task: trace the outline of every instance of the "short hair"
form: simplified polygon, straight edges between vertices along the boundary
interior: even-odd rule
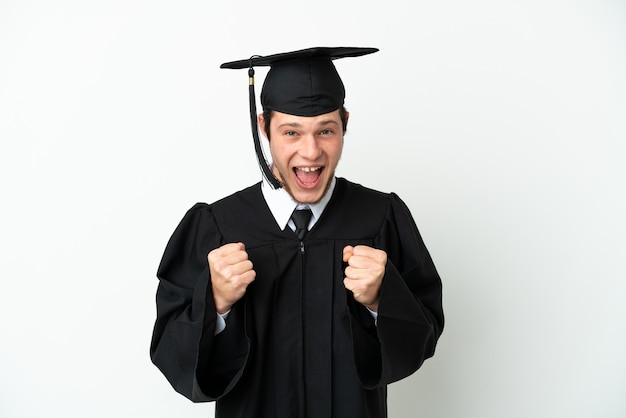
[[[270,129],[271,119],[273,115],[274,110],[264,110],[263,113],[264,122],[264,126],[268,141],[270,139]],[[347,128],[347,110],[343,105],[339,110],[340,118],[342,123],[343,133],[345,135]]]

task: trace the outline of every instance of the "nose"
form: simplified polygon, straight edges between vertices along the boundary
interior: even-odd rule
[[[317,138],[313,135],[307,135],[302,138],[299,150],[299,154],[304,158],[311,161],[314,161],[320,157],[322,153],[322,149]]]

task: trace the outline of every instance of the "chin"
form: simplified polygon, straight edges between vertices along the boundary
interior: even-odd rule
[[[323,186],[310,190],[304,190],[298,187],[292,188],[288,186],[285,187],[286,191],[290,194],[293,199],[299,203],[309,204],[313,204],[319,202],[324,196],[328,190],[331,183],[328,179]]]
[[[304,192],[294,193],[288,190],[289,194],[291,195],[293,199],[299,203],[308,204],[313,204],[318,202],[323,198],[323,193],[315,192]]]

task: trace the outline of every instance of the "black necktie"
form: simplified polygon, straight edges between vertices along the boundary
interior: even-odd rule
[[[308,225],[310,221],[312,214],[311,210],[308,208],[305,209],[295,210],[291,217],[296,227],[296,231],[295,231],[297,235],[299,240],[302,240],[306,234],[308,230]]]

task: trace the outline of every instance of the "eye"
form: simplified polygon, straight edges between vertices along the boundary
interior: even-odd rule
[[[320,132],[321,135],[331,135],[333,132],[333,130],[329,129],[325,129]]]
[[[297,135],[297,132],[295,131],[285,131],[284,134],[286,136],[293,137]]]

